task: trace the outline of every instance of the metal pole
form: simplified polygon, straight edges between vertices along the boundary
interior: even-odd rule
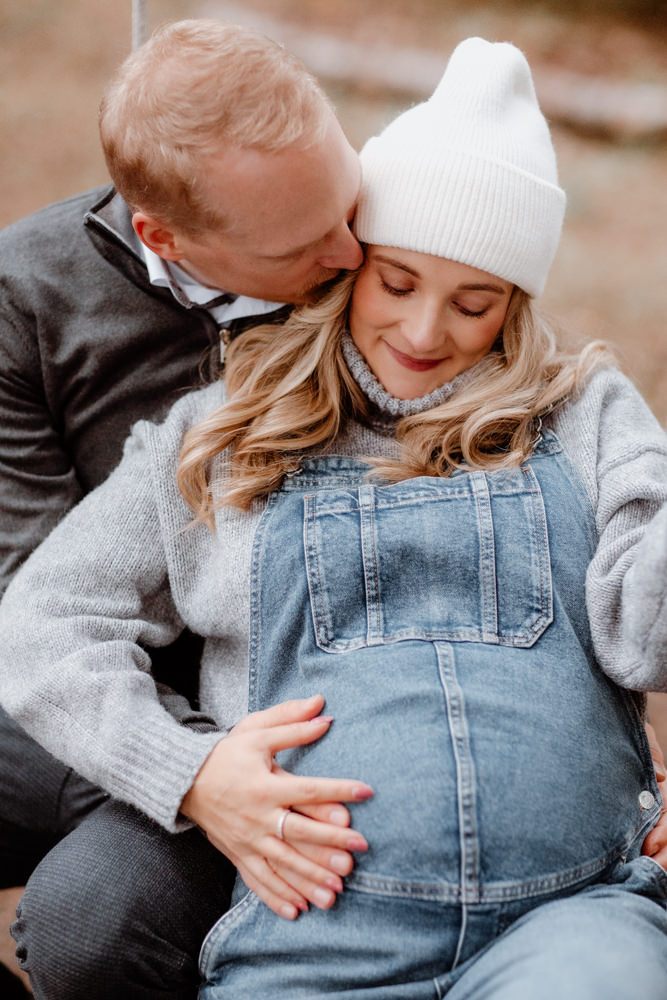
[[[132,0],[132,49],[134,50],[140,46],[147,38],[147,9],[146,0]]]

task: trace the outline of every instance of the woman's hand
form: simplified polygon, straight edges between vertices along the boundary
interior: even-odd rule
[[[341,876],[349,873],[354,863],[350,852],[367,850],[366,840],[349,826],[349,813],[341,802],[362,801],[372,796],[372,788],[359,781],[292,776],[274,763],[274,756],[278,751],[310,743],[324,735],[333,719],[319,715],[325,700],[319,695],[305,701],[290,701],[251,715],[238,724],[211,752],[182,802],[181,811],[205,831],[211,843],[233,862],[247,885],[277,914],[291,920],[311,903],[320,908],[329,908],[343,887]]]
[[[643,854],[651,857],[667,870],[667,808],[663,803],[663,808],[660,818],[655,826],[645,839],[642,850]],[[645,725],[658,782],[664,782],[666,775],[664,756],[653,728],[647,721]],[[663,800],[666,792],[663,789]]]

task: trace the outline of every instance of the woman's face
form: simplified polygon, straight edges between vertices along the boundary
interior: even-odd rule
[[[364,264],[356,280],[350,307],[350,332],[354,342],[378,380],[391,395],[401,399],[416,399],[446,383],[481,359],[491,348],[503,324],[513,287],[511,283],[469,266],[418,252],[373,245],[367,248]]]

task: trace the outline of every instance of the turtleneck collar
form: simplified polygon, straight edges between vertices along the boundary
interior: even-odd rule
[[[426,395],[415,399],[399,399],[388,393],[375,376],[368,366],[349,333],[345,332],[342,339],[342,352],[349,370],[359,387],[383,416],[398,419],[427,411],[444,402],[458,389],[469,380],[475,366],[461,373],[453,379]]]

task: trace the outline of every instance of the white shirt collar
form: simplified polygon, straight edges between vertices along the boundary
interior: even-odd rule
[[[279,309],[284,303],[260,300],[245,296],[234,296],[230,302],[216,303],[217,299],[226,294],[223,290],[205,286],[188,274],[174,262],[168,262],[156,254],[142,243],[141,245],[151,284],[157,287],[168,287],[180,305],[188,309],[196,305],[206,307],[218,324],[224,324],[241,317],[266,314]]]

